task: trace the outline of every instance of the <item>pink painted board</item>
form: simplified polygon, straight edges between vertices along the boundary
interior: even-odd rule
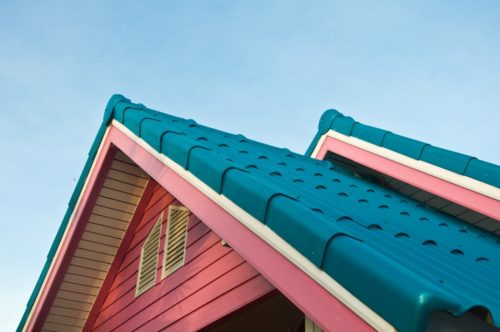
[[[33,305],[31,317],[28,320],[25,327],[27,331],[35,331],[40,330],[51,307],[53,300],[56,295],[65,273],[71,261],[73,254],[77,247],[87,221],[91,213],[92,207],[96,200],[101,186],[105,179],[108,170],[114,158],[116,150],[110,143],[109,137],[104,140],[101,153],[96,157],[94,169],[89,174],[87,181],[87,185],[80,195],[80,204],[77,204],[73,213],[73,218],[69,222],[67,228],[66,235],[61,241],[58,252],[53,259],[53,267],[47,274],[44,284],[38,296],[39,300]]]
[[[115,128],[111,129],[112,142],[116,145],[168,191],[185,205],[214,231],[222,237],[267,279],[321,327],[325,330],[335,326],[344,331],[370,331],[374,329],[287,259],[257,236],[200,191],[169,168],[132,140]]]
[[[273,291],[274,287],[268,283],[264,276],[258,275],[247,282],[237,289],[230,290],[214,300],[208,305],[201,308],[185,316],[180,320],[171,325],[162,331],[176,332],[179,331],[197,331],[206,327],[216,321],[225,317],[234,312],[234,308],[229,312],[224,304],[229,303],[241,302],[241,306],[238,310],[246,305],[255,301],[265,296]],[[145,331],[143,326],[137,331]]]
[[[324,159],[327,153],[330,151],[337,154],[385,174],[446,199],[473,210],[479,212],[496,220],[500,220],[500,202],[497,200],[461,186],[399,163],[362,149],[339,140],[328,136],[324,141],[317,155],[316,159]]]

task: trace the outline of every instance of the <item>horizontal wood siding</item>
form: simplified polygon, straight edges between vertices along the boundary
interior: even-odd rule
[[[161,276],[162,268],[160,263],[157,267],[157,281],[155,286],[135,298],[135,291],[141,248],[158,217],[163,212],[167,216],[169,204],[182,205],[159,185],[154,192],[131,241],[98,315],[92,330],[97,331],[130,331],[138,329],[145,331],[187,331],[199,329],[230,313],[248,303],[268,293],[274,289],[266,280],[231,248],[221,245],[221,239],[194,215],[189,216],[185,264],[173,273],[162,280]],[[167,218],[164,217],[161,236],[159,263],[163,261]]]
[[[115,156],[92,211],[80,240],[62,281],[53,303],[49,310],[42,329],[44,331],[80,331],[85,323],[97,295],[109,269],[131,219],[136,209],[148,180],[147,175],[119,150]]]

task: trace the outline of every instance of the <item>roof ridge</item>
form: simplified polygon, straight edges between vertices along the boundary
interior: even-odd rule
[[[423,320],[436,303],[433,299],[425,303],[418,302],[418,296],[435,284],[444,290],[437,300],[451,298],[454,294],[451,290],[461,288],[464,273],[479,280],[481,275],[486,282],[476,282],[460,297],[461,307],[440,307],[458,316],[473,304],[484,305],[497,320],[500,313],[495,296],[481,292],[482,287],[491,287],[498,276],[498,236],[465,224],[457,219],[426,208],[412,200],[365,180],[343,172],[329,163],[248,139],[241,135],[228,133],[200,125],[192,120],[180,118],[150,109],[141,104],[136,104],[121,95],[113,95],[108,103],[100,128],[52,248],[57,248],[96,155],[97,150],[111,121],[116,120],[134,135],[190,173],[203,183],[228,199],[268,227],[313,263],[343,285],[349,285],[348,290],[402,330],[412,330],[411,322],[417,319]],[[361,136],[359,131],[369,127],[367,133],[378,139],[385,137],[383,141],[391,143],[395,134],[361,124],[335,110],[329,110],[321,118],[317,136],[333,128]],[[407,271],[425,270],[424,282],[415,282],[410,293],[400,293],[398,287],[406,280],[385,272],[380,263],[390,264],[394,271],[400,271],[396,262],[408,259]],[[333,243],[332,238],[341,233],[370,245],[362,247],[375,258],[384,260],[359,260],[359,251],[348,249],[352,244],[356,250],[359,243],[339,237],[343,243]],[[20,324],[22,329],[54,256],[52,249]],[[364,278],[371,272],[386,281],[376,295]],[[394,307],[400,299],[408,310],[400,312]],[[357,263],[343,266],[337,264],[340,258]],[[453,255],[452,248],[462,248],[462,255]]]
[[[446,169],[455,173],[469,177],[496,187],[500,187],[500,166],[480,159],[476,157],[432,145],[428,143],[397,134],[387,130],[364,124],[334,109],[328,109],[322,115],[318,124],[318,130],[305,154],[310,157],[322,137],[330,130],[348,136],[352,136],[367,142],[393,151],[414,159],[424,161],[439,167]]]

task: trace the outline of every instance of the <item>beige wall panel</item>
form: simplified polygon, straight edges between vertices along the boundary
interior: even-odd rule
[[[100,194],[100,196],[110,198],[124,202],[127,202],[131,204],[137,205],[140,201],[140,197],[135,195],[109,188],[102,188]]]
[[[97,233],[89,232],[87,228],[83,235],[82,234],[82,239],[92,242],[107,245],[118,248],[122,240],[116,238],[103,235]]]
[[[104,183],[103,187],[112,189],[131,194],[138,196],[139,196],[143,193],[143,188],[138,186],[128,184],[120,181],[114,180],[110,178],[107,178]]]
[[[82,302],[87,302],[86,297],[85,297],[87,294],[92,296],[96,296],[98,293],[99,289],[97,286],[93,286],[81,284],[77,284],[77,283],[71,281],[71,279],[69,279],[62,282],[60,288],[61,291],[65,291],[69,292],[78,293],[79,297],[78,299]],[[65,279],[70,277],[72,275],[67,275],[66,274]]]
[[[111,264],[114,258],[114,256],[84,249],[78,248],[75,252],[74,256],[88,259],[89,260],[94,260]]]
[[[83,249],[90,250],[106,254],[114,256],[116,254],[117,248],[118,247],[106,245],[88,241],[82,239],[79,244],[79,248]]]
[[[57,323],[70,326],[83,327],[84,323],[84,320],[68,317],[51,314],[49,314],[46,319],[46,322]]]
[[[110,263],[103,262],[77,257],[73,257],[72,262],[71,260],[71,265],[81,267],[86,267],[108,273],[107,272],[110,266]]]
[[[72,327],[55,323],[47,322],[45,322],[44,327],[43,325],[42,331],[53,332],[77,332],[81,331],[81,327]]]
[[[129,163],[118,160],[114,160],[111,166],[112,169],[127,173],[136,176],[146,179],[147,179],[147,175],[137,166],[133,165]]]
[[[84,311],[88,312],[92,309],[92,304],[87,303],[68,300],[62,299],[57,297],[54,301],[53,306],[57,306],[58,307],[71,309]]]
[[[118,220],[111,218],[94,214],[92,214],[89,219],[89,223],[90,222],[103,226],[119,229],[124,231],[127,229],[128,225],[128,221]]]
[[[129,222],[129,221],[132,216],[130,213],[125,212],[108,208],[96,205],[91,213],[95,214],[109,218],[114,219],[116,219],[125,222]]]
[[[120,181],[125,183],[144,188],[147,182],[147,179],[146,179],[126,173],[112,169],[110,169],[107,176],[108,178]]]
[[[64,279],[65,282],[71,283],[75,284],[79,286],[86,286],[98,288],[100,287],[102,283],[102,279],[97,279],[86,277],[84,276],[67,273]]]
[[[81,302],[92,304],[94,303],[96,297],[92,295],[89,295],[83,294],[67,291],[61,289],[56,296],[57,299],[62,299]]]
[[[132,204],[127,203],[117,200],[100,196],[99,196],[96,202],[96,204],[102,206],[126,212],[133,214],[135,210],[136,206]]]
[[[84,311],[71,309],[67,308],[64,308],[53,306],[50,311],[49,314],[53,315],[57,315],[67,317],[75,318],[80,320],[84,320],[88,317],[88,312]]]
[[[122,230],[115,228],[104,226],[97,224],[89,222],[86,227],[86,231],[111,237],[121,240],[126,232]]]

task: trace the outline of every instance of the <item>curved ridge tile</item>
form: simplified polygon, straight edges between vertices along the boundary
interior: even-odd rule
[[[468,164],[471,160],[476,158],[448,150],[436,147],[429,145],[424,147],[421,157],[421,160],[449,170],[459,174],[464,174]]]
[[[353,126],[357,123],[353,118],[345,116],[341,116],[343,117],[337,117],[333,120],[332,125],[332,129],[338,132],[348,136],[351,136]]]
[[[311,155],[320,141],[321,136],[331,130],[347,136],[352,136],[373,144],[377,146],[381,146],[385,148],[417,160],[422,160],[447,170],[454,172],[458,174],[467,176],[490,185],[500,188],[500,166],[480,160],[474,157],[430,145],[430,144],[392,133],[388,131],[359,123],[352,118],[344,115],[336,110],[328,110],[323,113],[318,125],[318,130],[307,150],[305,154],[307,157]]]
[[[268,207],[268,202],[274,195],[287,195],[284,193],[280,192],[280,190],[270,185],[258,177],[251,174],[243,170],[231,168],[224,175],[222,187],[222,193],[240,207],[249,213],[262,223],[266,223],[266,218]]]
[[[388,133],[384,140],[383,147],[402,154],[414,159],[420,160],[423,149],[429,144],[423,142],[405,137],[392,133]]]
[[[389,132],[378,128],[362,124],[363,123],[356,122],[353,127],[351,135],[358,138],[379,146],[381,146],[383,142],[385,137]]]
[[[469,163],[465,172],[467,176],[478,179],[478,180],[483,182],[488,183],[496,187],[500,187],[500,167],[491,163],[486,162],[478,159],[472,159]]]
[[[244,170],[236,166],[233,162],[229,161],[221,155],[205,149],[196,149],[191,152],[189,163],[189,171],[195,175],[206,184],[219,194],[222,193],[222,185],[225,172],[229,169],[235,168],[245,172]]]
[[[435,310],[444,310],[453,311],[460,307],[459,300],[440,289],[438,281],[433,282],[401,266],[396,262],[370,249],[370,245],[347,237],[336,237],[327,248],[324,270],[347,288],[356,296],[393,324],[400,331],[422,331],[425,327],[428,315]],[[366,273],[367,265],[371,266],[369,277]]]
[[[340,234],[345,234],[345,231],[338,225],[328,221],[322,216],[320,212],[309,209],[296,201],[284,196],[277,196],[270,202],[267,217],[267,225],[274,231],[317,266],[321,268],[324,261],[324,257],[327,245],[332,238]]]

